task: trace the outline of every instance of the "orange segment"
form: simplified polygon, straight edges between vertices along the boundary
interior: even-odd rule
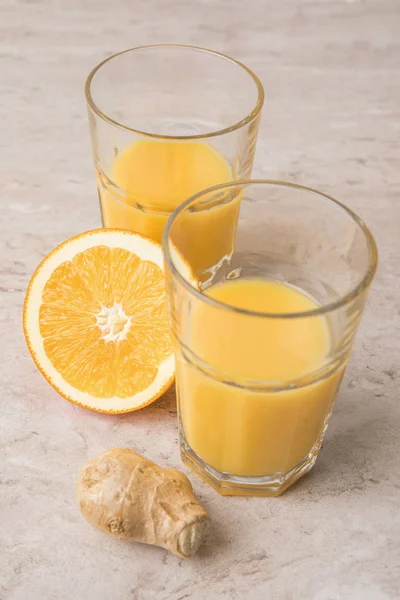
[[[106,412],[123,412],[134,410],[155,400],[172,384],[174,373],[174,364],[168,324],[164,282],[162,249],[158,244],[135,233],[115,230],[98,230],[81,234],[58,247],[43,261],[36,271],[27,290],[24,312],[24,329],[28,345],[36,364],[51,384],[67,399],[91,409]]]

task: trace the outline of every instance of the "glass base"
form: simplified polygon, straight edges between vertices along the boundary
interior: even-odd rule
[[[221,495],[242,496],[266,496],[275,497],[281,494],[292,485],[301,477],[312,469],[317,459],[319,451],[321,446],[323,435],[321,435],[309,454],[293,468],[286,473],[278,473],[271,475],[256,477],[237,476],[219,472],[203,461],[189,446],[183,436],[181,436],[180,448],[182,462],[211,486]]]

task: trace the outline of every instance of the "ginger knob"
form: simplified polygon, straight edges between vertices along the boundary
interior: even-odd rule
[[[82,514],[92,526],[121,539],[133,540],[162,547],[183,558],[190,558],[199,548],[209,527],[209,519],[207,513],[195,496],[189,480],[184,474],[176,469],[162,468],[131,450],[126,448],[114,448],[88,461],[82,468],[77,481],[77,491],[78,501]]]

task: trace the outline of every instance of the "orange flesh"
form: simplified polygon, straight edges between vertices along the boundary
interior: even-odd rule
[[[55,269],[44,287],[39,317],[41,333],[46,354],[55,368],[67,382],[79,390],[100,398],[118,397],[123,398],[131,396],[147,388],[155,378],[160,365],[172,352],[167,320],[163,273],[159,267],[150,261],[142,261],[133,253],[121,248],[109,248],[105,246],[96,246],[78,254],[70,261],[65,262]],[[99,315],[103,308],[110,309],[120,304],[124,317],[113,323],[115,341],[104,339],[109,331],[106,325],[103,332],[99,325]]]

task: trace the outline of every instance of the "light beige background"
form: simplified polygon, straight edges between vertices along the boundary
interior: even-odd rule
[[[400,307],[400,2],[395,0],[169,0],[0,0],[0,200],[0,400],[0,600],[212,600],[216,599],[331,600],[384,600],[400,598],[399,513],[400,489],[399,465],[400,417],[399,383]],[[131,46],[161,42],[177,42],[203,45],[227,52],[254,68],[264,83],[267,97],[255,168],[256,175],[291,180],[312,185],[346,202],[365,219],[375,233],[380,251],[380,268],[321,456],[312,474],[279,499],[222,498],[195,477],[191,477],[195,490],[210,512],[213,525],[209,538],[197,557],[188,563],[155,548],[115,541],[90,528],[79,514],[75,499],[75,478],[81,464],[88,458],[114,445],[130,446],[164,465],[179,465],[174,394],[132,416],[108,417],[88,413],[61,400],[34,368],[21,334],[21,309],[26,285],[35,266],[50,249],[71,235],[100,224],[83,94],[84,78],[94,64],[111,53]]]

